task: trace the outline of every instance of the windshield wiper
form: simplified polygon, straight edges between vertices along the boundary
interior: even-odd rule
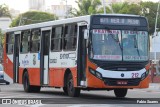
[[[139,57],[140,57],[140,53],[138,47],[138,45],[136,37],[134,37],[134,46],[136,49]]]
[[[114,38],[113,37],[115,35],[111,34],[112,35],[112,38],[116,43],[117,41],[121,50],[122,53],[122,49],[123,50],[118,37],[117,36],[117,40]]]

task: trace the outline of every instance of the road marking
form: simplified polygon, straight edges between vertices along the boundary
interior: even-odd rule
[[[124,107],[122,106],[115,105],[105,104],[88,104],[90,105],[84,104],[80,104],[82,105],[76,105],[66,106],[69,107]]]
[[[46,105],[44,104],[36,104],[34,105],[24,105],[22,106],[33,107],[38,107]]]
[[[155,93],[160,93],[160,91],[150,90],[129,90],[132,91],[144,92],[148,94],[151,94],[148,92]]]

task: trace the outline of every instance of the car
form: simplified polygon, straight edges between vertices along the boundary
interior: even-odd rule
[[[4,79],[4,71],[3,66],[4,65],[0,64],[0,83],[6,83],[6,85],[9,85],[11,83],[7,81]]]

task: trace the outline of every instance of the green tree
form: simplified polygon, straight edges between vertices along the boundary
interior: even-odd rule
[[[11,16],[8,6],[6,4],[2,4],[1,6],[0,4],[0,17],[11,17]]]
[[[76,2],[78,6],[78,9],[74,8],[70,11],[70,14],[74,16],[79,16],[88,15],[95,14],[100,12],[99,9],[99,8],[101,5],[101,1],[99,0],[80,0],[76,1]]]
[[[114,12],[114,13],[125,14],[131,14],[144,16],[148,19],[149,27],[149,34],[153,34],[154,32],[155,26],[155,22],[156,14],[158,3],[150,2],[141,2],[138,4],[130,3],[132,4],[125,2],[123,3],[118,3],[112,4],[112,8]],[[109,8],[107,8],[106,12],[109,13],[111,13],[111,9]],[[160,17],[158,17],[158,23],[160,23]],[[157,24],[157,28],[159,28],[160,28],[160,24]],[[159,30],[160,30],[160,29],[157,29]]]
[[[3,49],[4,39],[4,32],[3,34],[1,28],[0,30],[0,51],[1,53]]]
[[[147,17],[149,24],[149,33],[152,34],[154,33],[155,27],[155,23],[156,15],[157,11],[158,3],[150,2],[141,2],[140,5],[143,11],[142,10],[142,15],[146,17]],[[160,21],[160,17],[158,17],[157,24],[158,22],[157,27],[158,28],[160,28],[160,24],[159,26]],[[159,13],[160,15],[160,10]]]
[[[26,25],[30,24],[43,22],[48,21],[50,21],[58,19],[58,17],[56,15],[44,12],[34,11],[28,11],[28,12],[21,14],[16,18],[13,20],[10,26],[13,27],[21,25]]]

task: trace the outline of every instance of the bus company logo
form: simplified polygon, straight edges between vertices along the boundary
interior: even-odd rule
[[[22,63],[24,66],[29,65],[28,55],[26,55],[24,59],[23,61],[22,59]]]
[[[121,77],[124,77],[124,73],[123,74],[122,72]]]
[[[34,53],[33,58],[33,65],[36,65],[36,55]]]

